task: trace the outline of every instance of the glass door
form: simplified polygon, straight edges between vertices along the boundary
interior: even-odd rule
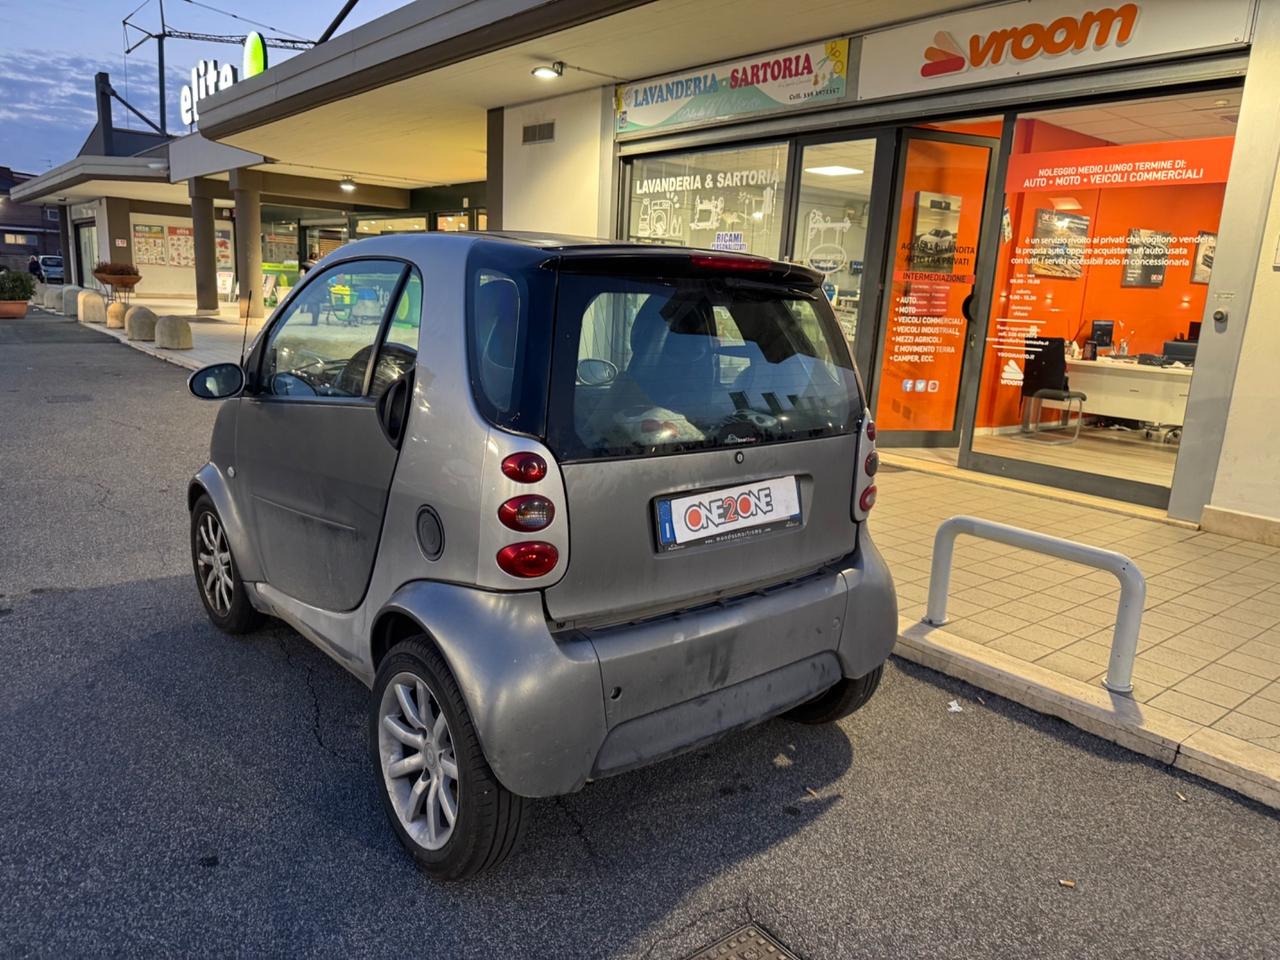
[[[88,289],[101,291],[105,289],[93,276],[93,271],[99,260],[96,223],[87,223],[76,225],[75,229],[79,264],[79,275],[80,285]]]
[[[824,274],[823,286],[864,379],[868,379],[875,345],[875,318],[879,315],[880,277],[882,273],[884,224],[890,207],[893,139],[889,133],[873,133],[854,139],[801,143],[798,152],[795,202],[788,259]]]
[[[929,129],[903,130],[885,283],[872,401],[881,445],[903,447],[960,447],[962,385],[973,364],[965,359],[976,333],[976,302],[986,300],[979,289],[978,252],[983,243],[987,199],[994,195],[992,180],[999,147],[997,138]]]

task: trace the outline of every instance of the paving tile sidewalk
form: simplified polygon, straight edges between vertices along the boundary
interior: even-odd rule
[[[925,613],[933,538],[939,524],[951,515],[968,514],[1111,549],[1131,557],[1147,579],[1148,590],[1134,672],[1133,710],[1121,710],[1116,724],[1176,719],[1165,727],[1185,740],[1207,729],[1195,742],[1211,741],[1255,769],[1263,787],[1251,791],[1232,781],[1226,784],[1273,803],[1280,798],[1280,550],[1156,520],[888,464],[878,481],[881,493],[870,527],[895,576],[903,621],[918,625]],[[1113,574],[996,543],[962,536],[956,543],[947,624],[938,632],[917,625],[903,641],[905,651],[935,643],[944,670],[960,649],[969,661],[998,666],[1011,680],[1033,678],[1092,700],[1101,686],[1109,656],[1119,591]]]
[[[136,297],[132,303],[149,306],[159,316],[185,316],[190,322],[194,347],[188,350],[160,349],[152,342],[128,341],[124,330],[108,328],[103,324],[84,324],[89,327],[111,336],[138,350],[187,369],[195,370],[212,363],[240,360],[242,343],[250,344],[264,321],[258,320],[250,321],[247,332],[244,323],[237,318],[235,305],[223,306],[218,316],[197,316],[192,302],[154,301]],[[52,321],[72,321],[47,309],[34,307],[29,309],[29,316],[46,316]]]

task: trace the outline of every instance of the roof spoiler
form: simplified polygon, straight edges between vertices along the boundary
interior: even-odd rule
[[[728,252],[654,247],[650,248],[632,247],[586,247],[562,250],[553,265],[566,272],[598,275],[611,274],[635,277],[664,278],[689,278],[719,276],[743,277],[758,281],[808,288],[820,287],[824,279],[822,274],[802,266],[752,255]]]

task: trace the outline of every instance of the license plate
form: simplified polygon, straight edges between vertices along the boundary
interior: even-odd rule
[[[775,529],[797,526],[802,522],[797,477],[787,476],[677,497],[659,499],[656,504],[659,549],[663,551],[676,550],[694,543],[715,543],[753,537]]]

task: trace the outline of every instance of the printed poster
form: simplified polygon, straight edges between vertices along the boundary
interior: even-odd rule
[[[1030,263],[1030,271],[1036,275],[1068,279],[1077,279],[1082,276],[1090,223],[1090,218],[1081,214],[1064,213],[1051,209],[1036,209]]]
[[[918,191],[914,211],[912,248],[909,259],[909,270],[916,272],[950,274],[954,271],[961,202],[960,196]]]
[[[163,265],[167,263],[167,251],[164,226],[136,223],[132,226],[133,240],[133,258],[135,265]]]
[[[1217,233],[1202,231],[1198,233],[1195,248],[1195,258],[1193,263],[1190,281],[1197,284],[1206,284],[1210,282],[1216,248]]]
[[[849,42],[846,38],[797,47],[765,55],[720,63],[691,71],[618,86],[615,91],[615,128],[621,134],[701,124],[717,120],[801,108],[842,100],[846,93]]]
[[[168,250],[168,265],[182,267],[193,267],[195,263],[193,235],[192,227],[176,226],[167,226]]]
[[[232,243],[232,233],[230,229],[220,229],[215,230],[216,269],[220,271],[227,270],[234,270],[234,251]]]
[[[1157,288],[1163,285],[1169,258],[1169,247],[1173,236],[1167,232],[1137,228],[1128,230],[1127,241],[1128,250],[1122,272],[1121,287],[1136,287]]]

